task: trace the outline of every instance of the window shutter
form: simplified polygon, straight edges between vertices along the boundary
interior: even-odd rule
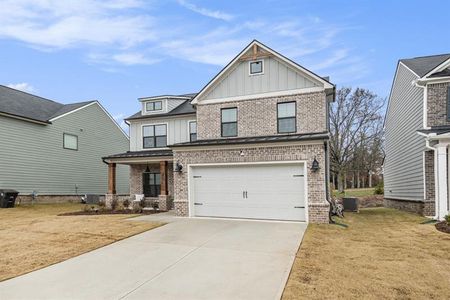
[[[450,121],[450,86],[448,86],[447,91],[447,120]]]

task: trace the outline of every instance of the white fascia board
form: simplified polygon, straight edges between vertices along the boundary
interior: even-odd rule
[[[88,104],[73,110],[49,120],[51,122],[71,114],[78,111],[86,108],[91,106],[92,105],[97,104],[103,111],[111,120],[120,130],[129,141],[129,137],[123,129],[109,113],[97,100]]]
[[[238,101],[253,100],[273,97],[286,96],[298,94],[304,94],[318,92],[323,92],[325,91],[323,87],[311,87],[313,88],[308,88],[288,90],[273,92],[254,94],[242,96],[238,96],[222,98],[202,100],[201,101],[202,104],[207,104],[220,103]]]
[[[191,98],[187,96],[173,96],[167,95],[169,96],[163,96],[147,97],[139,98],[138,100],[141,102],[151,101],[153,100],[170,99],[175,99],[186,100]]]
[[[423,78],[425,79],[426,78],[437,72],[439,72],[445,69],[450,66],[450,58],[445,61],[429,72],[422,77]]]
[[[214,79],[207,84],[201,91],[200,93],[195,96],[191,103],[194,104],[198,104],[198,99],[201,98],[210,87],[215,85],[217,81],[219,81],[224,73],[225,73],[234,66],[237,61],[249,50],[255,45],[256,45],[268,52],[272,54],[279,59],[285,63],[293,68],[305,73],[323,84],[325,89],[330,89],[336,87],[330,83],[319,76],[304,68],[290,60],[264,45],[259,42],[255,40],[251,43],[222,70],[216,75]]]

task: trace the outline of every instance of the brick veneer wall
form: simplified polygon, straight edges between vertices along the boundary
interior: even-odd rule
[[[302,133],[323,132],[327,131],[326,114],[326,96],[324,92],[311,93],[277,97],[265,98],[260,98],[253,100],[242,101],[213,104],[198,104],[197,109],[198,139],[212,139],[221,138],[221,108],[233,107],[237,107],[238,123],[238,137],[277,135],[277,103],[295,101],[297,104],[297,133]]]
[[[147,167],[147,164],[134,164],[130,166],[130,195],[139,194],[143,194],[143,173]],[[169,196],[173,196],[174,192],[173,163],[168,163],[168,184]],[[159,163],[153,163],[148,165],[150,172],[159,173],[160,171]]]
[[[432,84],[428,86],[427,98],[427,120],[428,126],[437,126],[450,125],[450,121],[448,121],[447,110],[447,90],[450,85],[450,81],[446,83]]]
[[[199,163],[224,163],[247,162],[280,161],[293,161],[304,160],[308,162],[306,167],[308,178],[308,203],[309,221],[315,223],[328,223],[328,217],[329,205],[325,197],[325,165],[324,148],[323,144],[270,146],[258,147],[244,146],[238,149],[218,149],[191,151],[174,150],[174,161],[180,162],[184,167],[182,173],[174,173],[175,187],[174,195],[175,197],[174,203],[176,214],[180,216],[187,216],[189,213],[188,198],[188,165]],[[311,172],[310,167],[315,156],[321,167],[318,172]],[[243,151],[244,155],[240,155],[240,151]]]

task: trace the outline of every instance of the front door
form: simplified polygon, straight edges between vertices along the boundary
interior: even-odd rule
[[[160,194],[160,174],[158,173],[144,172],[143,175],[143,192],[145,197],[158,197]]]

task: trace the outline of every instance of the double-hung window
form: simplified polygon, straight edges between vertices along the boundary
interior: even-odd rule
[[[450,121],[450,85],[447,89],[447,121]]]
[[[223,108],[221,111],[221,136],[224,137],[232,137],[237,136],[237,108]]]
[[[154,101],[152,102],[147,102],[146,105],[146,111],[157,111],[162,110],[162,101]]]
[[[296,132],[296,102],[287,102],[283,103],[278,103],[277,106],[277,121],[278,133],[292,133]]]
[[[64,133],[63,136],[63,148],[66,149],[74,150],[78,150],[78,136],[71,134]]]
[[[143,126],[143,148],[162,148],[167,146],[167,125],[165,124],[160,124],[156,125],[151,125]]]
[[[192,142],[197,140],[197,123],[195,121],[191,121],[190,123],[189,121],[189,131],[190,141]]]

